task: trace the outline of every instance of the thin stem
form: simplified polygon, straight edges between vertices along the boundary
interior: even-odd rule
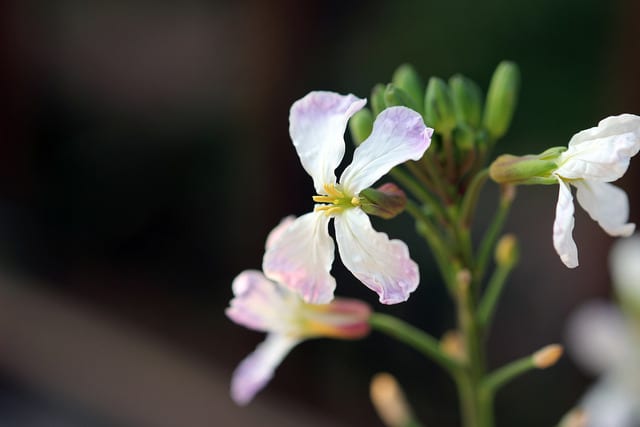
[[[400,168],[396,167],[390,171],[390,175],[415,196],[421,202],[429,206],[431,210],[435,213],[439,222],[446,223],[445,214],[441,206],[443,205],[435,197],[426,190],[413,178]]]
[[[489,176],[489,172],[487,168],[485,168],[473,177],[466,191],[462,201],[459,219],[460,226],[469,227],[482,189]]]
[[[450,357],[441,350],[438,340],[425,332],[399,319],[389,315],[378,313],[373,313],[370,317],[369,322],[372,328],[392,337],[414,348],[432,360],[454,375],[460,368],[459,363]]]
[[[480,302],[478,310],[478,321],[481,328],[485,331],[487,331],[489,327],[499,299],[507,279],[510,273],[516,265],[515,263],[498,264],[487,286],[487,288]]]
[[[487,391],[485,392],[493,393],[510,381],[523,374],[538,367],[535,364],[533,356],[524,357],[511,362],[499,368],[487,376],[483,382],[482,387]]]

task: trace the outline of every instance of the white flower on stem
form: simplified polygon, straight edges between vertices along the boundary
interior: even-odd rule
[[[551,174],[559,181],[559,196],[556,208],[556,216],[553,228],[553,238],[554,246],[562,261],[569,268],[578,267],[578,253],[572,234],[574,226],[574,203],[570,185],[577,187],[577,198],[579,203],[596,222],[611,236],[630,236],[635,229],[635,224],[627,223],[629,215],[629,202],[626,193],[621,189],[609,183],[622,177],[628,168],[630,160],[640,149],[640,117],[632,114],[624,114],[603,119],[596,127],[581,131],[573,136],[568,145],[568,149],[561,154],[557,162],[559,167]]]
[[[357,300],[338,298],[327,304],[316,305],[304,302],[297,293],[291,291],[284,286],[265,277],[261,271],[247,270],[238,275],[234,280],[232,286],[234,297],[226,311],[226,315],[235,322],[248,328],[267,333],[266,339],[248,356],[242,361],[233,373],[231,385],[231,395],[233,400],[240,405],[248,404],[258,392],[267,384],[286,355],[301,341],[312,338],[325,337],[344,339],[356,339],[365,336],[370,330],[368,323],[371,308],[365,303]],[[284,230],[293,222],[293,218],[286,218],[267,238],[267,247],[275,243]]]
[[[390,240],[386,234],[374,231],[368,216],[360,207],[359,193],[372,185],[393,167],[406,161],[420,159],[429,145],[433,130],[426,127],[420,115],[414,111],[404,107],[391,107],[379,114],[374,123],[371,135],[355,149],[352,163],[345,168],[338,183],[334,172],[341,162],[345,151],[344,133],[350,117],[365,105],[366,100],[330,92],[312,92],[293,104],[290,113],[290,134],[295,148],[304,168],[312,177],[317,195],[312,198],[317,203],[313,211],[298,218],[284,233],[281,239],[265,253],[263,269],[267,276],[297,292],[309,303],[326,303],[332,300],[336,282],[330,273],[334,257],[334,243],[328,228],[330,218],[335,220],[335,235],[342,262],[359,280],[379,295],[380,303],[392,304],[405,301],[416,288],[419,282],[418,265],[410,258],[407,245],[399,240]]]

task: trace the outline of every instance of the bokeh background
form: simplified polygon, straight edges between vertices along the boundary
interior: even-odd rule
[[[522,77],[521,99],[510,131],[496,151],[523,154],[566,143],[574,132],[595,125],[602,117],[623,112],[640,113],[640,3],[631,0],[449,1],[362,2],[273,0],[269,1],[24,1],[5,1],[0,7],[0,109],[0,422],[1,426],[128,427],[283,426],[381,426],[368,397],[369,379],[380,370],[394,373],[427,426],[455,426],[459,423],[454,385],[446,376],[417,353],[375,333],[359,342],[311,341],[293,350],[267,389],[250,406],[240,409],[228,397],[228,382],[234,367],[264,336],[231,323],[224,315],[233,277],[244,269],[260,267],[265,235],[282,217],[310,210],[311,181],[300,166],[288,136],[288,109],[292,102],[316,88],[367,97],[373,84],[389,81],[396,66],[409,61],[425,78],[463,73],[485,88],[498,61],[509,58],[520,66]],[[571,272],[562,266],[550,243],[557,188],[521,188],[506,229],[519,235],[522,260],[503,296],[488,345],[491,367],[523,355],[551,342],[562,342],[567,315],[584,301],[597,297],[609,298],[611,289],[606,259],[612,240],[578,207],[575,232],[582,265]],[[498,426],[552,426],[577,400],[592,380],[567,357],[551,370],[526,374],[497,395]],[[406,305],[379,306],[374,295],[337,266],[340,294],[365,299],[380,311],[396,314],[438,336],[453,325],[452,310],[426,247],[414,235],[407,217],[376,226],[411,243],[413,256],[422,264],[423,283]],[[640,162],[634,159],[629,173],[617,183],[631,195],[631,221],[640,222]],[[494,209],[496,188],[488,185],[476,225],[480,231]]]

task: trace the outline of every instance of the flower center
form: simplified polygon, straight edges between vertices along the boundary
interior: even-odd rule
[[[345,193],[337,188],[335,184],[324,184],[323,187],[325,191],[326,195],[316,195],[312,197],[315,202],[324,204],[315,207],[314,211],[324,211],[327,216],[337,214],[346,209],[356,207],[360,205],[360,198],[353,196],[345,195]]]

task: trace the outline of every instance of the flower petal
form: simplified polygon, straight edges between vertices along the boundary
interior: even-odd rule
[[[341,185],[351,194],[356,194],[373,184],[393,167],[410,159],[417,160],[421,158],[430,144],[433,129],[426,127],[420,114],[408,108],[399,106],[386,109],[378,115],[374,123],[371,135],[355,150],[352,163],[345,169],[340,179]]]
[[[371,313],[371,309],[368,304],[360,300],[344,298],[336,298],[328,304],[306,304],[300,313],[304,320],[305,329],[304,334],[305,337],[326,337],[342,339],[355,339],[364,337],[370,330],[369,320]]]
[[[640,149],[640,117],[629,114],[609,117],[601,121],[597,127],[584,130],[574,135],[569,144],[568,150],[561,154],[559,162],[560,166],[554,173],[566,179],[590,179],[609,182],[617,180],[626,172],[631,157],[638,153]]]
[[[265,277],[261,271],[247,270],[238,275],[234,280],[232,286],[234,296],[225,312],[228,317],[236,323],[251,329],[266,332],[272,332],[276,331],[285,332],[295,331],[297,326],[291,319],[295,317],[296,313],[302,302],[298,296],[287,289],[273,282]]]
[[[574,181],[573,184],[577,189],[577,199],[580,204],[590,216],[594,220],[611,236],[629,236],[635,231],[635,224],[631,223],[627,223],[629,216],[629,203],[627,195],[625,191],[611,184],[605,182],[589,181]]]
[[[344,265],[363,283],[378,294],[380,302],[384,304],[393,304],[406,301],[411,293],[416,289],[419,283],[419,273],[417,264],[410,258],[407,245],[399,240],[390,240],[386,234],[374,230],[367,215],[361,209],[350,209],[335,217],[335,232],[341,258]]]
[[[635,307],[640,308],[640,261],[640,234],[637,233],[630,237],[617,240],[614,243],[609,254],[609,265],[613,281],[614,288],[619,298],[623,301],[628,301]]]
[[[345,149],[344,135],[349,118],[366,104],[366,100],[357,98],[353,95],[342,95],[331,92],[316,91],[308,94],[293,104],[290,111],[289,128],[291,139],[304,168],[313,179],[316,192],[320,194],[324,194],[323,184],[335,183],[335,170],[342,160]]]
[[[556,207],[556,214],[553,226],[553,243],[556,251],[565,265],[570,268],[574,268],[578,266],[578,259],[577,248],[572,236],[574,225],[574,210],[573,197],[569,185],[559,178],[559,195]]]
[[[284,335],[276,334],[269,334],[265,340],[257,346],[256,350],[253,352],[242,361],[233,373],[231,384],[231,397],[238,405],[246,405],[252,400],[256,393],[260,391],[270,380],[273,376],[275,370],[292,348],[300,342],[299,339]]]
[[[335,289],[335,279],[329,274],[334,258],[334,244],[328,232],[328,222],[330,218],[321,212],[312,212],[297,218],[282,234],[273,245],[266,252],[263,259],[263,269],[267,277],[300,294],[306,302],[319,304],[327,303],[333,299],[333,293]]]
[[[630,350],[630,332],[626,325],[623,315],[618,308],[609,302],[602,300],[594,300],[586,303],[581,306],[568,317],[566,336],[568,351],[574,360],[586,371],[592,375],[599,375],[614,368],[625,361]]]
[[[579,403],[580,408],[585,411],[588,427],[637,427],[640,420],[640,416],[638,413],[638,401],[635,392],[626,389],[607,376],[605,376],[594,383],[587,391]]]
[[[291,215],[282,219],[278,225],[268,234],[266,241],[265,248],[267,250],[275,244],[275,243],[281,236],[284,232],[295,220],[295,216]]]

